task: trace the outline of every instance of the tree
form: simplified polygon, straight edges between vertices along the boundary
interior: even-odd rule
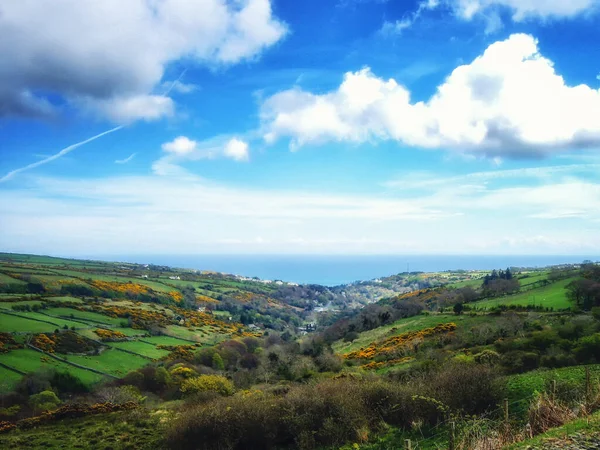
[[[29,398],[29,402],[33,409],[37,412],[41,412],[56,409],[61,403],[60,399],[56,395],[53,391],[47,390],[34,395]]]
[[[212,358],[212,367],[216,370],[224,371],[224,362],[220,354],[216,352],[215,352]]]
[[[463,311],[464,307],[462,303],[459,302],[454,305],[453,310],[456,315],[461,315]]]
[[[354,331],[349,331],[344,337],[344,342],[352,342],[358,338],[358,333]]]

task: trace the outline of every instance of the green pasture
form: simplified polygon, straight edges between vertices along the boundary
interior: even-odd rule
[[[15,372],[4,367],[0,366],[0,394],[8,392],[11,392],[21,379],[22,377],[21,375]],[[0,354],[0,362],[2,362],[2,357]]]
[[[83,382],[89,385],[105,379],[103,376],[83,369],[72,366],[66,363],[44,355],[31,349],[19,349],[0,355],[0,361],[5,364],[26,373],[34,372],[52,368],[67,371],[78,377]]]
[[[26,282],[25,281],[14,278],[3,273],[0,273],[0,284],[26,284]]]
[[[573,366],[557,369],[540,369],[533,371],[508,377],[507,382],[507,394],[510,400],[514,401],[529,397],[536,392],[542,392],[548,389],[554,380],[558,383],[567,383],[575,389],[579,388],[582,392],[584,389],[586,376],[585,371],[586,366]],[[600,364],[588,366],[592,383],[596,383],[600,382]]]
[[[0,311],[0,331],[11,333],[18,332],[38,333],[53,332],[55,329],[63,327],[66,323],[68,327],[74,326],[76,327],[82,327],[82,324],[73,322],[56,319],[34,313],[19,312],[18,314],[21,315],[38,318],[52,323],[41,322],[27,318],[6,314]]]
[[[112,347],[126,350],[145,356],[155,359],[158,359],[169,354],[169,350],[159,349],[155,345],[137,341],[125,341],[123,342],[112,342],[108,344]]]
[[[125,375],[129,372],[140,368],[148,364],[148,360],[142,357],[119,351],[112,349],[107,349],[99,355],[91,356],[85,356],[69,355],[65,357],[70,361],[88,367],[116,376],[121,377]]]
[[[109,316],[90,311],[81,311],[76,309],[63,307],[59,307],[55,308],[51,308],[44,310],[45,313],[54,317],[62,317],[66,318],[71,317],[75,319],[82,320],[92,323],[118,326],[127,321],[126,319],[109,317]]]
[[[502,305],[510,306],[511,305],[524,306],[533,305],[547,307],[557,309],[564,309],[572,307],[574,305],[567,299],[565,287],[575,279],[571,278],[556,282],[546,286],[515,294],[476,302],[469,305],[483,309],[487,309]]]
[[[149,342],[155,345],[167,345],[171,346],[186,345],[190,345],[191,343],[174,337],[168,336],[153,336],[151,337],[147,337],[141,338],[144,342]]]

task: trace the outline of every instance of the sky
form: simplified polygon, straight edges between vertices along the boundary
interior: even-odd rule
[[[197,0],[55,0],[0,0],[0,250],[66,256],[232,254],[442,254],[599,255],[600,247],[600,0]]]

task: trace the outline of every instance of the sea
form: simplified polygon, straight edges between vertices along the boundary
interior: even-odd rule
[[[151,255],[113,255],[95,259],[162,265],[174,267],[213,271],[249,277],[257,277],[264,280],[279,280],[304,284],[318,284],[326,286],[334,286],[379,278],[404,272],[432,272],[454,270],[489,270],[510,267],[523,267],[532,268],[563,264],[576,264],[587,260],[596,261],[600,260],[600,255],[581,256],[549,255],[538,256],[530,255],[484,255],[345,255],[191,255],[187,256]]]

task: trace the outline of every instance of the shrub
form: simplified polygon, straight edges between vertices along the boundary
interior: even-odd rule
[[[40,394],[35,394],[30,397],[29,402],[32,408],[36,411],[41,412],[51,410],[57,408],[61,403],[60,399],[56,395],[53,391],[46,390],[39,393]]]
[[[172,448],[191,449],[212,449],[217,448],[240,449],[258,449],[291,447],[305,449],[334,446],[338,447],[349,441],[362,442],[368,439],[371,432],[377,432],[387,428],[385,423],[409,429],[416,420],[432,425],[443,419],[443,414],[432,404],[415,400],[413,388],[378,379],[356,379],[352,376],[326,380],[317,384],[293,385],[281,390],[279,394],[257,391],[242,391],[231,397],[221,397],[208,403],[191,407],[187,404],[180,417],[172,423],[168,433],[169,444]]]
[[[578,341],[578,345],[575,349],[575,353],[577,358],[580,362],[600,362],[600,333],[596,333],[596,334],[589,336],[583,338]]]
[[[539,367],[539,357],[536,353],[521,351],[511,351],[501,356],[501,364],[506,368],[509,373],[520,373],[535,369]]]
[[[133,402],[140,405],[147,397],[142,396],[138,388],[130,385],[123,385],[125,386],[111,387],[105,387],[98,390],[96,394],[99,399],[102,403],[109,402],[113,404],[124,404]]]
[[[497,405],[501,397],[500,387],[498,383],[498,374],[490,366],[457,362],[446,366],[427,380],[427,389],[432,397],[442,402],[454,410],[461,410],[468,414],[477,414],[482,413]]]
[[[500,359],[500,355],[496,352],[491,350],[483,350],[483,351],[474,355],[474,359],[477,363],[482,364],[493,364],[497,363]]]
[[[216,375],[200,375],[202,376],[186,379],[181,385],[180,391],[186,395],[191,395],[203,392],[216,392],[224,396],[233,395],[234,387],[230,380],[222,376]]]

